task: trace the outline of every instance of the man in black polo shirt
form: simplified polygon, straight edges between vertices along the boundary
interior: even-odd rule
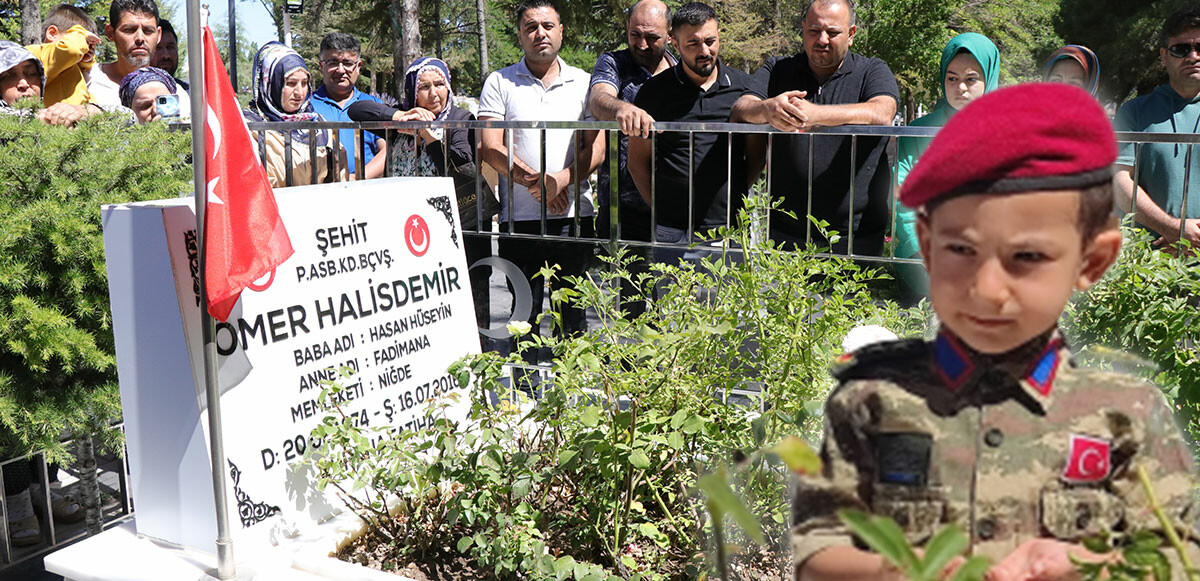
[[[856,30],[854,0],[811,0],[802,20],[803,53],[787,57],[772,57],[753,76],[750,89],[733,108],[733,121],[770,124],[783,131],[802,132],[812,127],[852,125],[890,125],[898,106],[898,86],[892,73],[884,61],[849,52]],[[886,156],[886,138],[858,137],[853,158],[851,136],[813,135],[809,136],[782,136],[773,140],[771,165],[771,195],[785,198],[784,208],[797,214],[795,219],[775,211],[771,217],[771,237],[779,243],[804,245],[808,233],[818,245],[827,243],[815,230],[808,230],[808,184],[812,179],[812,216],[829,222],[829,228],[840,233],[842,239],[832,247],[835,252],[874,255],[880,254],[889,222],[888,195],[892,172]],[[850,226],[853,225],[853,249],[848,248]],[[813,169],[809,172],[810,146]],[[851,184],[851,168],[855,177]]]
[[[686,242],[689,226],[696,235],[732,221],[747,187],[742,139],[734,138],[732,164],[729,163],[729,133],[694,133],[694,154],[689,165],[689,133],[666,131],[656,137],[655,164],[656,241],[661,242]],[[692,1],[677,10],[672,19],[672,39],[679,54],[680,63],[645,82],[633,103],[659,122],[727,122],[733,105],[748,88],[749,75],[719,62],[719,27],[715,12],[709,5]],[[651,144],[649,140],[630,136],[628,167],[638,189],[648,204],[651,200],[650,167]],[[691,211],[689,216],[689,173],[693,173]]]

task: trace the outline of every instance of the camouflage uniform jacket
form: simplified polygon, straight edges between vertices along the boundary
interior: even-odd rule
[[[1072,542],[1106,531],[1161,528],[1149,509],[1135,469],[1144,465],[1169,516],[1176,520],[1182,538],[1191,538],[1193,473],[1192,456],[1159,389],[1128,376],[1074,367],[1064,343],[1055,331],[1001,356],[978,355],[944,329],[935,341],[905,340],[869,346],[848,357],[834,371],[841,384],[827,399],[822,475],[797,480],[793,498],[792,544],[796,578],[805,559],[823,548],[855,542],[834,513],[840,508],[856,508],[893,518],[917,547],[948,522],[969,533],[971,553],[997,562],[1030,538],[1049,537]]]

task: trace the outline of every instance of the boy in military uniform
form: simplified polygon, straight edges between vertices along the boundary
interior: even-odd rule
[[[898,579],[899,573],[876,554],[861,550],[835,513],[840,508],[857,508],[893,518],[918,548],[940,527],[953,522],[970,535],[970,554],[990,557],[989,581],[1072,579],[1076,573],[1072,560],[1095,561],[1111,557],[1088,552],[1079,541],[1099,534],[1161,528],[1138,481],[1137,468],[1148,471],[1160,502],[1184,539],[1192,538],[1192,457],[1158,388],[1118,374],[1074,367],[1056,324],[1073,290],[1084,290],[1100,279],[1118,255],[1122,238],[1112,215],[1112,165],[1116,156],[1114,133],[1102,110],[1086,92],[1064,85],[1034,84],[991,92],[956,114],[939,133],[904,184],[899,200],[919,210],[918,237],[931,282],[930,299],[942,325],[936,341],[899,340],[860,349],[834,371],[841,385],[827,399],[822,475],[798,480],[793,501],[793,561],[797,580]],[[1173,574],[1184,575],[1176,560]]]

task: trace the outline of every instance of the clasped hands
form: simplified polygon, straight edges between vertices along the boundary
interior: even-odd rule
[[[549,172],[545,173],[546,205],[548,214],[557,215],[565,214],[571,205],[565,189],[570,185],[570,172],[568,168],[557,172]],[[514,157],[512,161],[513,165],[511,172],[513,183],[522,185],[528,188],[531,196],[540,203],[543,197],[541,184],[540,173],[533,170],[521,160]]]

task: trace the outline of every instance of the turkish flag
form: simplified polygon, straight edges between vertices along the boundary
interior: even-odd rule
[[[1111,446],[1109,440],[1071,433],[1069,442],[1070,448],[1067,461],[1062,476],[1065,481],[1072,483],[1086,483],[1103,481],[1109,476],[1111,469],[1110,460]]]
[[[256,157],[253,143],[210,29],[205,25],[203,32],[204,88],[207,106],[204,124],[206,132],[206,213],[204,239],[206,258],[205,278],[208,312],[218,320],[226,321],[244,288],[250,286],[260,291],[271,283],[276,268],[292,255],[293,250],[265,172]],[[263,287],[251,284],[266,275],[272,277]]]

